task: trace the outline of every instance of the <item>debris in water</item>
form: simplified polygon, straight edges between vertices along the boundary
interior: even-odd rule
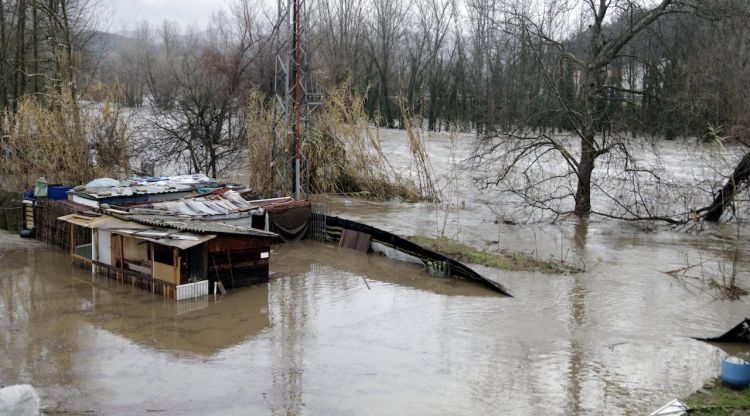
[[[36,416],[40,414],[40,398],[34,387],[28,384],[22,384],[20,385],[14,385],[0,388],[0,414],[4,415],[23,416]]]

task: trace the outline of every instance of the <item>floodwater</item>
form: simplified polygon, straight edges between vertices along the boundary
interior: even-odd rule
[[[455,207],[335,198],[327,200],[334,214],[365,221],[402,234],[445,234],[487,250],[510,248],[545,258],[552,256],[585,266],[585,273],[555,276],[529,272],[507,272],[476,266],[476,270],[508,287],[515,297],[504,297],[470,282],[430,278],[417,267],[314,242],[275,246],[271,258],[273,276],[269,283],[195,301],[175,302],[98,277],[71,265],[66,253],[47,247],[16,248],[3,242],[0,255],[0,384],[31,383],[39,389],[46,407],[56,410],[90,411],[99,414],[202,414],[369,415],[395,414],[444,415],[507,414],[530,415],[646,414],[675,397],[685,396],[701,386],[704,379],[717,375],[723,350],[688,337],[717,335],[750,314],[749,300],[723,301],[708,279],[720,279],[722,253],[731,244],[732,227],[715,227],[697,235],[658,227],[646,231],[618,222],[597,220],[579,223],[571,219],[548,225],[496,225],[494,216],[502,201],[486,192],[476,192],[466,185],[457,190]],[[750,288],[747,240],[741,241],[735,266],[739,285]],[[396,134],[385,132],[386,151],[400,155],[402,143]],[[705,262],[680,280],[663,273],[686,265]],[[442,136],[431,142],[437,149],[449,142]]]

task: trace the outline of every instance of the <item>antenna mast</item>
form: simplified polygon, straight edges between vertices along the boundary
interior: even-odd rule
[[[272,165],[276,170],[276,174],[280,179],[280,194],[287,195],[293,192],[295,199],[301,199],[303,195],[302,174],[303,169],[307,172],[307,161],[304,154],[303,143],[310,111],[319,104],[319,94],[308,94],[308,74],[309,67],[307,49],[307,38],[308,20],[306,16],[306,0],[278,0],[279,25],[279,42],[275,62],[274,93],[275,101],[273,131]]]

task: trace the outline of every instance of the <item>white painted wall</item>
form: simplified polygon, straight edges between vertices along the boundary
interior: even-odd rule
[[[98,261],[107,265],[112,265],[111,256],[111,232],[104,230],[98,230],[97,235],[98,233]]]

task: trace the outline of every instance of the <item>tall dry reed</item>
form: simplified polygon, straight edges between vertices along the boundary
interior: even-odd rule
[[[79,103],[67,91],[59,92],[51,89],[42,97],[26,96],[20,100],[15,111],[6,111],[2,116],[2,144],[3,150],[0,154],[0,174],[16,179],[15,187],[29,188],[37,177],[43,176],[51,183],[76,184],[84,183],[98,176],[120,176],[129,174],[128,124],[119,107],[112,105],[109,101],[87,112],[81,112]]]
[[[250,171],[249,184],[255,191],[271,195],[281,188],[281,179],[278,174],[277,163],[284,163],[283,158],[275,157],[274,153],[283,151],[285,149],[274,149],[273,136],[274,114],[274,102],[256,90],[250,92],[246,113]],[[286,131],[285,126],[279,125],[279,131]]]
[[[376,199],[388,199],[396,197],[411,201],[420,200],[420,194],[414,182],[405,177],[390,164],[383,153],[378,129],[370,125],[365,106],[365,97],[354,91],[347,82],[339,87],[328,91],[322,109],[313,120],[305,149],[309,162],[311,189],[318,193],[338,193],[353,194]]]
[[[402,124],[407,136],[412,157],[412,169],[415,173],[417,178],[417,188],[419,192],[419,199],[429,201],[439,201],[441,198],[440,192],[436,186],[434,171],[424,142],[425,131],[420,127],[416,127],[412,120],[413,109],[408,106],[405,99],[402,96],[399,101]]]
[[[314,113],[307,128],[303,145],[306,188],[310,193],[347,194],[376,199],[388,199],[397,197],[410,201],[423,200],[423,194],[415,183],[392,167],[384,155],[380,142],[379,130],[370,124],[363,95],[357,93],[348,82],[336,88],[328,91],[321,108]],[[278,195],[281,188],[280,175],[288,175],[292,168],[285,163],[294,155],[289,127],[279,124],[277,128],[284,138],[274,149],[273,136],[274,103],[263,99],[259,94],[253,93],[249,104],[248,121],[251,187],[262,193]]]

